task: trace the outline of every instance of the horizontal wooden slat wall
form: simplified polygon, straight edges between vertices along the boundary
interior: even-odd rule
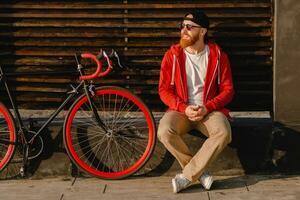
[[[177,26],[184,14],[193,9],[200,8],[206,12],[210,18],[211,26],[209,33],[209,37],[216,42],[229,54],[233,72],[236,91],[236,97],[229,107],[234,110],[271,110],[272,106],[272,17],[272,0],[219,0],[211,1],[207,0],[179,1],[164,0],[158,1],[140,1],[136,0],[118,1],[63,1],[46,1],[42,2],[34,1],[0,1],[0,52],[7,52],[11,54],[4,56],[0,56],[0,62],[4,67],[6,72],[15,72],[19,73],[28,72],[34,74],[28,75],[19,75],[9,79],[14,93],[19,103],[24,107],[30,108],[53,107],[63,100],[65,92],[71,88],[67,85],[76,83],[77,77],[74,53],[89,51],[96,54],[101,48],[108,50],[113,48],[120,53],[128,70],[116,71],[105,78],[95,82],[107,85],[119,85],[127,87],[142,97],[152,109],[161,111],[165,108],[158,97],[157,90],[160,66],[163,54],[171,44],[176,43],[179,39],[179,31]],[[1,86],[1,100],[7,99]],[[38,72],[50,72],[46,74]]]

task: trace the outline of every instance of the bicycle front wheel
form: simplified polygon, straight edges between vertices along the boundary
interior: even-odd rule
[[[65,146],[70,157],[77,166],[87,172],[98,177],[108,179],[118,179],[123,178],[132,174],[142,167],[150,157],[155,145],[156,137],[155,123],[152,114],[144,103],[135,95],[123,88],[111,86],[112,87],[101,87],[96,89],[95,94],[91,99],[93,106],[98,114],[104,126],[101,125],[92,110],[90,104],[86,95],[81,96],[72,106],[66,118],[64,126],[64,138]]]
[[[7,166],[11,159],[14,153],[15,149],[16,137],[14,120],[13,120],[12,116],[7,108],[0,102],[0,172]]]

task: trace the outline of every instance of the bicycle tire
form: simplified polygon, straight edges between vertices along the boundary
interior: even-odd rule
[[[107,128],[105,132],[96,122],[88,100],[87,96],[83,95],[78,98],[71,107],[64,123],[64,142],[68,155],[77,167],[88,173],[103,179],[120,179],[131,175],[143,167],[152,154],[156,141],[156,131],[155,122],[151,112],[141,99],[126,89],[114,86],[96,87],[95,94],[92,98],[93,103],[101,119]]]
[[[4,104],[0,102],[0,173],[8,165],[14,154],[15,150],[15,145],[17,137],[16,136],[16,132],[15,123],[13,118],[10,112],[5,106]]]

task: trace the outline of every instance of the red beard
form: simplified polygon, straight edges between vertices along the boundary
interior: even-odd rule
[[[181,34],[180,44],[182,48],[185,48],[194,44],[199,38],[199,36],[197,37],[193,37],[189,35],[185,34]],[[184,37],[184,36],[188,36],[189,37]]]

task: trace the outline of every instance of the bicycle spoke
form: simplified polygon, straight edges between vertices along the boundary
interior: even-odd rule
[[[117,124],[119,120],[120,119],[121,119],[120,113],[121,115],[121,112],[123,116],[123,111],[126,106],[127,106],[129,101],[127,100],[124,106],[122,106],[123,102],[123,97],[122,100],[120,104],[119,111],[118,109],[118,114],[112,121],[113,126],[112,127],[113,129],[116,125],[117,127]]]
[[[128,127],[139,121],[140,119],[139,120],[136,116],[135,118],[130,118],[124,119],[127,121],[125,121],[120,125],[119,125],[118,129],[122,129],[127,126]]]
[[[96,151],[95,155],[90,165],[90,168],[93,163],[94,163],[96,156],[98,153],[100,149],[101,145],[98,145],[98,147]]]
[[[92,139],[96,138],[99,136],[94,136],[89,138],[88,138],[84,140],[79,140],[81,141],[77,143],[73,143],[73,144],[76,148],[77,145],[81,146],[79,145],[81,144],[91,140]],[[88,147],[89,146],[82,148],[83,149]],[[84,138],[86,138],[85,136]]]
[[[127,138],[126,137],[122,138],[125,139],[123,141],[127,142],[130,146],[139,151],[143,154],[143,151],[142,151],[136,148],[139,146],[142,146],[143,148],[146,147],[138,142],[133,142]],[[133,143],[136,145],[131,144]]]
[[[116,117],[116,112],[117,108],[116,110],[117,102],[117,95],[115,95],[115,99],[113,113],[113,119],[117,118]],[[113,123],[111,128],[114,129]]]
[[[127,166],[128,166],[132,165],[127,161],[129,160],[133,158],[132,156],[132,152],[131,152],[126,148],[121,145],[119,145],[119,148],[124,150],[124,151],[121,152],[124,152],[123,155],[124,155],[126,156],[123,158],[125,158],[126,163],[127,162]],[[126,157],[127,154],[127,157],[130,159],[126,159],[125,157]],[[127,153],[126,155],[125,153],[126,150]],[[139,158],[138,156],[137,158]]]
[[[88,146],[82,147],[79,149],[82,151],[86,149],[91,147],[91,145],[93,145],[97,143],[99,141],[97,141],[93,143]],[[100,142],[106,138],[104,136],[100,141]],[[82,142],[80,142],[80,143],[78,143],[80,147],[80,144],[84,143]],[[74,144],[74,146],[78,145],[76,144]],[[91,139],[87,140],[88,141]],[[92,137],[92,139],[93,139],[93,138]],[[87,151],[87,153],[88,153],[88,152]]]
[[[86,157],[85,161],[86,163],[90,163],[89,167],[90,166],[91,167],[93,163],[94,162],[91,162],[89,161],[91,156],[94,154],[95,156],[94,155],[93,161],[96,157],[96,154],[94,153],[94,149],[97,148],[99,148],[101,145],[101,143],[98,143],[87,152],[89,153],[88,156],[84,156]],[[84,154],[84,155],[88,155],[86,154],[88,153]],[[81,157],[82,159],[82,156]]]
[[[93,127],[97,128],[98,126],[99,125],[94,125],[96,124],[92,122],[94,121],[88,118],[79,118],[81,119],[77,119],[73,122],[76,122],[74,123],[79,125],[77,126],[88,127]]]
[[[121,110],[119,112],[122,112],[123,113],[125,108],[126,108],[129,102],[129,100],[127,100],[127,101],[123,107],[121,107]],[[113,124],[117,124],[121,118],[120,117],[118,119],[114,119]],[[124,118],[124,116],[122,118]],[[134,106],[134,105],[131,105]],[[126,115],[125,115],[126,116]]]
[[[117,141],[115,139],[114,141],[116,150],[118,155],[118,156],[116,157],[120,159],[115,159],[118,164],[116,168],[117,168],[118,172],[119,171],[123,169],[121,165],[122,163],[121,155],[123,157],[123,161],[124,159],[127,164],[128,167],[129,163],[128,164],[127,160],[124,155],[123,151],[120,151],[118,145]]]
[[[97,130],[97,127],[95,127],[87,128],[90,126],[81,126],[77,125],[77,126],[73,128],[77,128],[79,130],[84,130],[82,131],[89,129],[89,133],[92,133],[89,135],[92,135],[105,134],[104,129],[103,131],[100,127],[100,132],[98,128]],[[81,133],[80,131],[79,133]]]
[[[86,148],[90,148],[91,149],[87,152],[85,152],[87,153],[83,155],[85,155],[90,152],[92,152],[94,148],[95,148],[103,143],[104,143],[105,139],[106,141],[107,139],[108,138],[104,137],[99,141],[97,141],[91,144],[91,145],[81,149],[82,150]],[[94,146],[91,148],[89,147]]]
[[[101,156],[99,160],[100,161],[102,161],[104,156],[105,156],[107,151],[108,151],[110,147],[109,143],[109,141],[104,149],[104,151],[103,151]],[[107,165],[103,165],[102,170],[103,171],[105,171],[105,168],[103,168]],[[104,163],[106,162],[102,162],[100,163]]]

